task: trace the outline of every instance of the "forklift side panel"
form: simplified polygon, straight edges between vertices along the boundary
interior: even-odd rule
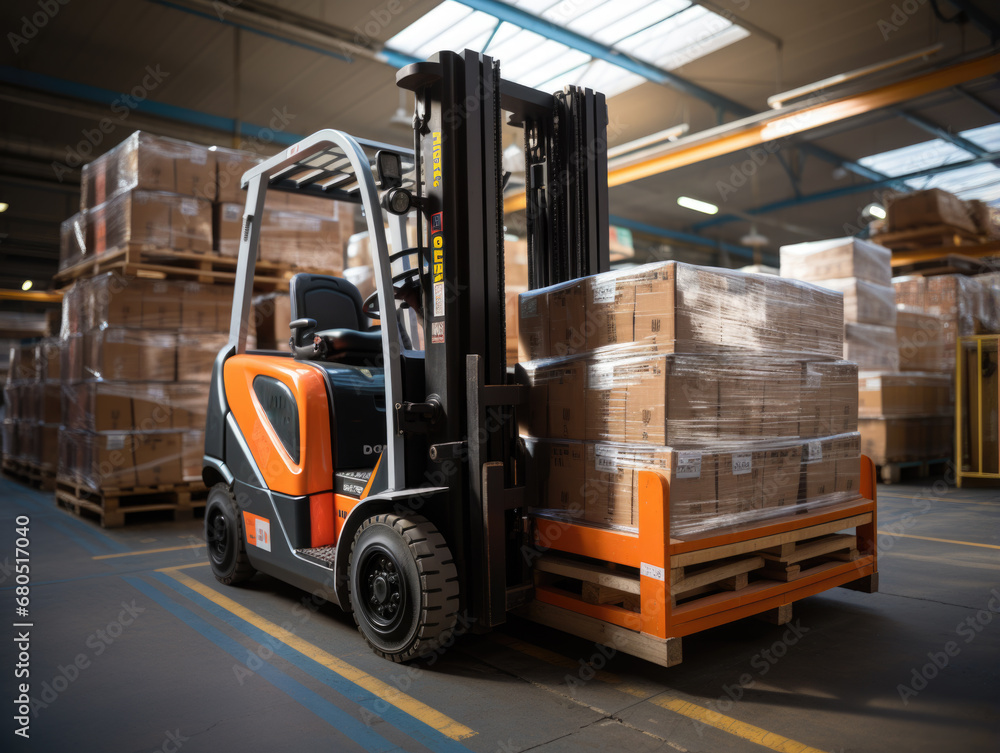
[[[324,379],[316,369],[287,358],[256,355],[235,355],[226,360],[224,367],[225,392],[231,410],[267,487],[272,491],[296,497],[331,491],[333,478],[333,459],[329,409]],[[288,451],[267,416],[268,410],[262,405],[254,388],[254,379],[261,374],[283,383],[291,392],[294,405],[268,406],[273,416],[283,411],[294,410],[299,428],[299,446],[303,450],[297,461]]]

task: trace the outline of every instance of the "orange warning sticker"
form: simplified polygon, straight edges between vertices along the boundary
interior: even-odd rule
[[[243,511],[244,525],[246,535],[247,543],[270,552],[271,548],[270,523],[268,519],[261,517],[249,512]]]

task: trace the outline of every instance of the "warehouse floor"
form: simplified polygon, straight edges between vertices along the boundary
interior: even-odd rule
[[[839,589],[798,603],[791,627],[747,620],[684,639],[684,664],[667,670],[621,654],[606,659],[607,649],[519,620],[488,636],[465,636],[432,667],[404,667],[380,660],[368,650],[348,615],[325,603],[312,610],[309,595],[260,574],[244,589],[221,587],[206,566],[199,521],[134,525],[109,532],[56,508],[50,496],[4,478],[0,480],[0,600],[7,615],[14,615],[15,516],[30,516],[30,681],[37,714],[31,719],[29,750],[124,751],[334,750],[563,751],[586,749],[721,751],[961,751],[1000,750],[1000,490],[954,489],[926,482],[880,487],[881,593],[870,595]],[[0,640],[5,699],[16,697],[11,668],[18,662],[12,639]],[[6,716],[4,738],[17,726]]]

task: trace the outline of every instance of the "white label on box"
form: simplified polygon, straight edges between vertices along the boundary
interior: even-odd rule
[[[198,212],[198,204],[196,200],[192,199],[183,199],[180,208],[182,214],[186,216],[195,216]]]
[[[617,474],[619,469],[618,456],[618,448],[598,445],[595,448],[595,467],[597,471]]]
[[[240,221],[243,207],[238,204],[223,204],[223,219],[228,222]]]
[[[195,164],[201,165],[205,165],[207,161],[207,152],[200,149],[192,150],[191,158],[191,162]]]
[[[441,317],[445,315],[445,284],[442,282],[435,282],[433,292],[434,296],[433,313],[433,317]]]
[[[732,475],[744,475],[752,471],[752,453],[734,453],[732,456]]]
[[[807,373],[806,386],[811,389],[817,389],[821,387],[822,381],[821,374],[812,367],[810,364],[807,368]]]
[[[616,284],[614,280],[610,280],[597,283],[594,288],[593,303],[613,303],[615,300],[616,288]]]
[[[680,479],[687,478],[701,478],[702,453],[698,452],[688,452],[679,452],[677,460],[676,478]]]
[[[807,455],[809,462],[821,461],[823,458],[822,445],[821,441],[813,441],[807,443]]]
[[[108,435],[106,442],[106,450],[119,450],[124,448],[125,435]]]
[[[257,546],[269,552],[271,551],[270,525],[268,520],[260,517],[255,517],[255,542]]]
[[[870,391],[878,391],[881,386],[881,379],[877,377],[873,378],[866,378],[865,383],[864,389]]]
[[[588,381],[590,389],[601,390],[607,390],[611,389],[615,386],[614,375],[614,367],[610,364],[594,364],[589,367],[588,372]]]
[[[641,576],[652,578],[665,583],[665,572],[663,568],[645,563],[641,561],[640,572]]]
[[[321,218],[302,218],[300,221],[299,230],[307,232],[319,232],[321,229]]]

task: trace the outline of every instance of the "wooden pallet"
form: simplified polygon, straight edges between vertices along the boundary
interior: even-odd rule
[[[57,476],[55,488],[56,503],[80,516],[96,520],[105,528],[119,527],[125,524],[127,515],[157,511],[169,511],[174,520],[183,520],[192,518],[195,510],[206,505],[208,489],[200,482],[158,486],[95,490],[81,484],[69,477]]]
[[[952,247],[977,245],[986,242],[987,238],[962,228],[944,224],[939,224],[905,230],[878,234],[871,237],[873,242],[893,250],[910,250],[935,247]]]
[[[887,462],[878,464],[879,476],[883,483],[889,485],[897,483],[905,479],[924,479],[930,477],[935,470],[940,473],[944,472],[948,463],[953,462],[948,457],[928,460],[913,460],[894,462]],[[944,466],[933,470],[932,466]]]
[[[52,491],[55,487],[56,472],[53,468],[43,466],[39,464],[5,457],[2,464],[3,472],[8,476],[28,486],[45,491]]]
[[[124,275],[157,279],[172,279],[212,283],[233,284],[236,278],[237,258],[222,256],[215,252],[202,253],[147,246],[143,244],[128,244],[91,257],[60,271],[54,278],[59,284],[67,284],[76,279],[93,276],[110,271],[116,271]],[[255,289],[266,291],[287,291],[291,277],[300,272],[329,274],[330,270],[298,267],[290,264],[258,260],[255,267],[254,283]]]

